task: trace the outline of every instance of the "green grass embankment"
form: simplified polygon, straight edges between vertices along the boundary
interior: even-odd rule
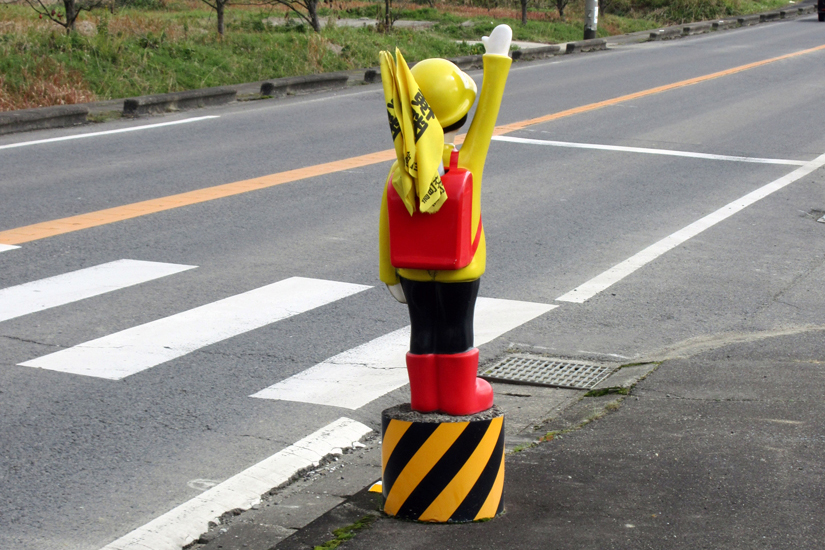
[[[432,57],[451,57],[483,52],[481,46],[457,42],[461,40],[477,40],[498,24],[507,23],[513,28],[516,40],[552,43],[581,39],[583,0],[570,1],[563,21],[549,5],[529,9],[527,25],[522,25],[517,1],[510,7],[487,8],[442,3],[437,8],[397,4],[393,14],[398,18],[436,21],[436,25],[427,31],[398,29],[383,34],[372,28],[329,27],[316,34],[304,25],[272,25],[269,21],[282,20],[286,13],[275,8],[230,5],[227,11],[227,30],[222,38],[215,32],[215,14],[197,0],[142,1],[144,8],[119,8],[113,13],[103,10],[82,13],[75,32],[67,35],[60,26],[40,18],[28,5],[0,4],[0,110],[7,110],[151,94],[375,66],[379,50],[400,47],[409,61]],[[601,14],[599,34],[603,36],[653,28],[677,18],[701,19],[711,12],[713,17],[766,10],[786,3],[782,0],[751,2],[744,0],[678,0],[672,3],[659,0],[614,0],[605,5],[616,13]],[[377,19],[382,3],[351,1],[335,4],[339,10],[321,9],[322,16]]]

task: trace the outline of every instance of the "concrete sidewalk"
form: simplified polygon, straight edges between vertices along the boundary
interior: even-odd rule
[[[743,548],[825,549],[825,399],[825,326],[782,333],[754,335],[689,358],[666,360],[626,396],[613,394],[585,399],[542,428],[548,432],[569,427],[582,412],[607,410],[605,417],[506,457],[505,514],[489,522],[459,525],[430,525],[389,519],[378,513],[381,497],[364,491],[276,545],[277,550],[311,549],[337,537],[332,532],[368,516],[373,520],[338,547],[343,550],[474,549]],[[244,547],[239,539],[221,548]]]

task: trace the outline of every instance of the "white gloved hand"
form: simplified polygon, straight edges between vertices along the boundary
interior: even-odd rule
[[[401,284],[396,284],[394,285],[387,285],[387,287],[392,296],[399,302],[403,304],[407,304],[406,298],[404,294],[403,289]]]
[[[512,29],[505,23],[494,28],[489,37],[485,36],[481,38],[487,54],[508,55],[512,38]]]

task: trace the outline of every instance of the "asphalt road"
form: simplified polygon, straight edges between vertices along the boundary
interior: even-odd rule
[[[382,409],[406,400],[405,389],[394,389],[356,409],[249,396],[327,360],[407,325],[406,309],[393,301],[377,279],[377,220],[381,189],[389,163],[380,162],[27,242],[0,250],[0,318],[22,285],[125,259],[164,264],[176,272],[0,321],[0,547],[9,550],[52,548],[96,550],[344,416],[377,430]],[[825,121],[825,49],[798,53],[825,45],[825,29],[814,17],[513,66],[498,124],[516,123],[720,72],[719,76],[523,127],[505,137],[564,143],[494,141],[484,176],[484,219],[488,241],[488,267],[480,288],[483,297],[559,306],[482,346],[482,361],[491,362],[509,347],[575,357],[630,362],[737,335],[825,324],[825,312],[811,308],[810,292],[821,298],[825,273],[825,201]],[[390,145],[379,85],[328,94],[258,102],[85,127],[0,137],[0,233],[20,227],[386,150]],[[224,333],[117,380],[20,365],[76,346],[294,277],[348,283],[340,296],[266,319],[244,333]],[[659,253],[580,303],[557,299],[658,242]],[[677,232],[777,180],[785,185],[682,240]],[[287,288],[285,297],[252,297],[263,311],[299,292]],[[133,131],[35,143],[41,140],[142,127]],[[187,323],[158,333],[175,342]],[[634,150],[583,149],[569,144],[638,148]],[[799,54],[739,71],[729,70],[791,54]],[[78,369],[92,364],[81,354]]]

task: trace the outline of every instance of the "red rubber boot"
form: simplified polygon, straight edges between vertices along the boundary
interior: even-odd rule
[[[408,374],[410,380],[411,398],[411,409],[424,413],[438,410],[438,401],[435,354],[418,355],[407,352],[406,357],[406,362]]]
[[[438,378],[438,410],[444,413],[456,416],[469,415],[489,409],[493,404],[493,391],[491,386],[487,381],[477,377],[478,361],[478,349],[474,348],[466,352],[458,354],[440,355],[435,356]]]

